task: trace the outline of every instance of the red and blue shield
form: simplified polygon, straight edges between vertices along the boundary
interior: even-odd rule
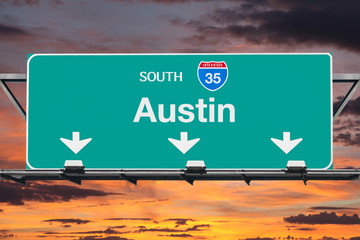
[[[227,80],[228,76],[228,69],[226,64],[225,61],[217,62],[214,61],[208,62],[201,61],[198,67],[198,78],[201,84],[207,89],[211,91],[215,91],[219,89],[224,85]]]

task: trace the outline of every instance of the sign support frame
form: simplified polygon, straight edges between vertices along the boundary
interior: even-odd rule
[[[92,169],[75,172],[70,172],[66,169],[50,170],[45,169],[41,170],[30,170],[18,169],[20,170],[4,169],[0,169],[0,180],[7,180],[16,182],[22,184],[26,184],[26,181],[41,180],[67,180],[80,185],[82,180],[125,180],[135,185],[137,184],[138,180],[183,180],[193,185],[194,181],[203,180],[237,180],[244,181],[248,186],[252,180],[301,180],[306,185],[309,180],[353,180],[360,179],[360,169],[344,169],[322,170],[306,170],[290,171],[286,168],[278,170],[250,169],[238,169],[232,170],[214,169],[198,172],[185,169],[171,170],[145,170],[139,169],[135,170],[113,169]],[[0,85],[8,98],[17,110],[23,119],[26,121],[26,112],[7,84],[8,83],[26,83],[27,79],[26,74],[0,74]],[[333,122],[339,116],[360,85],[360,74],[333,74],[333,83],[353,83],[333,115]]]

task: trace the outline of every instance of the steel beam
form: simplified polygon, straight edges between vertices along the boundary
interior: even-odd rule
[[[136,185],[137,181],[142,180],[173,180],[186,181],[192,185],[195,181],[217,180],[232,181],[244,181],[249,185],[251,181],[278,180],[297,180],[302,181],[306,184],[309,180],[355,180],[360,178],[360,169],[311,170],[303,171],[289,171],[286,169],[270,170],[258,169],[239,169],[233,170],[213,169],[209,169],[204,173],[188,173],[186,169],[172,170],[161,169],[149,170],[100,169],[86,169],[82,172],[74,173],[70,173],[63,169],[55,170],[14,170],[2,169],[0,172],[0,178],[17,182],[25,183],[25,181],[38,180],[68,180],[80,185],[82,180],[126,180]]]

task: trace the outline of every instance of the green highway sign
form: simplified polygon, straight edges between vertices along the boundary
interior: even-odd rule
[[[127,169],[184,169],[188,160],[203,160],[207,168],[236,169],[274,169],[285,168],[288,161],[305,161],[307,168],[325,169],[332,168],[332,58],[330,54],[316,53],[300,54],[33,54],[28,57],[27,96],[27,169],[62,168],[66,160],[81,160],[86,168]]]

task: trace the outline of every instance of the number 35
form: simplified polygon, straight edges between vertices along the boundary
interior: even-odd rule
[[[215,83],[215,84],[219,84],[221,82],[220,73],[214,73],[214,75],[211,73],[206,73],[208,74],[204,74],[206,75],[204,76],[208,78],[204,81],[208,84]]]

